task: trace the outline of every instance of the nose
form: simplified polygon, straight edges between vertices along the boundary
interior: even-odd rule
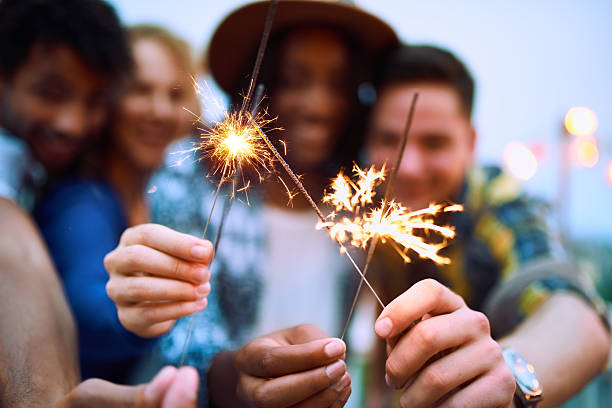
[[[416,145],[415,147],[414,144],[408,143],[406,146],[402,160],[398,171],[398,175],[402,178],[406,179],[411,178],[409,179],[419,178],[423,176],[425,170],[424,165],[424,159],[422,154]]]
[[[57,119],[54,126],[56,131],[72,138],[77,139],[84,138],[87,134],[88,118],[87,109],[80,103],[75,102],[66,106],[57,117]]]
[[[158,93],[152,96],[152,118],[160,120],[168,120],[172,118],[175,112],[177,112],[177,105],[171,101],[169,97],[164,94]]]
[[[324,85],[312,86],[304,100],[304,105],[303,107],[306,114],[311,117],[321,120],[326,120],[331,118],[337,110],[338,100],[334,93]]]

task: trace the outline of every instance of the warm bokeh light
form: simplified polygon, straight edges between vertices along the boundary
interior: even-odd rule
[[[608,182],[612,185],[612,159],[608,165],[607,170],[607,178]]]
[[[520,142],[510,142],[505,148],[503,154],[505,164],[508,171],[515,177],[521,180],[529,180],[534,176],[537,170],[538,164],[536,157],[532,151]]]
[[[571,134],[577,136],[586,136],[593,135],[597,129],[598,123],[597,117],[593,111],[586,107],[572,107],[567,113],[565,117],[565,129]]]
[[[597,164],[599,160],[599,150],[595,139],[591,137],[578,137],[572,141],[569,147],[570,160],[575,164],[582,167],[591,168]]]

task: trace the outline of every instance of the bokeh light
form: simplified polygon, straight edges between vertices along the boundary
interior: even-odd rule
[[[612,186],[612,160],[611,160],[608,165],[607,168],[607,180]]]
[[[577,137],[570,143],[569,150],[570,158],[573,164],[583,167],[590,168],[594,167],[599,162],[599,149],[596,140],[592,137]]]
[[[586,136],[593,135],[597,129],[598,123],[597,117],[593,111],[586,107],[572,107],[567,113],[565,117],[565,129],[571,134],[577,136]]]
[[[519,142],[510,142],[505,148],[503,154],[505,166],[510,173],[515,177],[521,180],[529,180],[535,175],[538,166],[538,162],[533,152],[523,144]]]

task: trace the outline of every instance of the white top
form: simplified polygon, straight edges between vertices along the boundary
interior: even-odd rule
[[[329,335],[335,337],[340,335],[341,326],[345,318],[342,314],[341,295],[341,274],[346,273],[348,260],[340,253],[338,245],[331,240],[326,230],[316,230],[316,226],[318,219],[314,211],[296,211],[265,205],[262,212],[267,233],[267,252],[265,256],[262,270],[263,290],[251,339],[274,331],[304,323],[314,323]]]

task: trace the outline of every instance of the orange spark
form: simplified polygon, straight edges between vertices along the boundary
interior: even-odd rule
[[[392,245],[405,262],[410,262],[411,258],[407,254],[409,249],[415,252],[422,258],[427,258],[439,264],[448,264],[451,260],[439,255],[439,251],[446,246],[446,240],[456,237],[453,227],[435,225],[434,220],[435,215],[441,212],[454,212],[463,210],[463,206],[457,204],[451,205],[432,204],[428,208],[410,212],[402,205],[395,201],[386,202],[382,200],[379,205],[368,211],[365,206],[372,203],[375,195],[375,189],[384,179],[384,168],[377,172],[373,167],[365,171],[356,166],[353,169],[355,181],[341,173],[333,180],[330,193],[326,194],[323,201],[330,203],[336,208],[328,217],[328,221],[318,223],[318,228],[328,228],[332,238],[341,242],[348,242],[353,246],[365,249],[369,242],[376,237],[384,242],[390,241]],[[439,234],[443,239],[442,243],[428,243],[423,236],[415,234],[415,230],[426,230]],[[336,222],[337,211],[349,211],[353,216],[345,216]]]

